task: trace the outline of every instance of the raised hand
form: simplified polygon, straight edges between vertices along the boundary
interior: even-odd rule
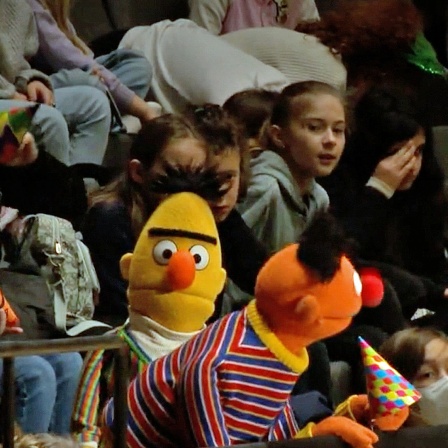
[[[380,161],[376,167],[372,176],[382,181],[395,191],[412,168],[417,161],[417,158],[415,153],[416,148],[412,141],[409,141],[401,147],[398,151]]]

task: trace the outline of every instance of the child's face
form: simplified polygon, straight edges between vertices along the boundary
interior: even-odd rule
[[[236,149],[230,148],[217,155],[210,155],[207,162],[208,166],[213,167],[219,176],[225,179],[222,188],[227,191],[221,198],[216,201],[210,203],[210,206],[214,215],[216,222],[221,222],[226,219],[235,206],[238,198],[240,183],[240,165],[241,159],[239,151]]]
[[[413,382],[413,385],[418,388],[429,386],[439,380],[444,376],[448,376],[448,342],[445,341],[439,338],[435,338],[428,343],[425,348],[424,361],[417,374]]]
[[[296,166],[296,173],[305,180],[329,175],[337,165],[344,149],[345,141],[345,112],[340,100],[335,96],[328,94],[312,94],[292,104],[292,116],[288,124],[279,130],[279,138],[286,151],[294,162]]]

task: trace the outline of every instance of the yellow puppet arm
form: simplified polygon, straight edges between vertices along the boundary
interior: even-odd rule
[[[300,438],[306,438],[313,437],[312,429],[316,426],[316,424],[312,422],[310,422],[304,427],[300,430],[298,431],[294,437],[295,438],[299,439]]]
[[[336,416],[342,416],[347,417],[354,421],[361,422],[368,421],[369,417],[369,406],[368,399],[367,395],[352,395],[343,402],[338,405],[333,415]]]

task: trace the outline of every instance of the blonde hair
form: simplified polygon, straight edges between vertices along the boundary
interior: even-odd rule
[[[48,433],[28,434],[24,434],[18,425],[15,423],[14,434],[14,448],[79,448],[82,446],[69,436],[61,436]],[[0,445],[1,448],[4,445]]]
[[[73,31],[71,27],[70,14],[71,0],[41,0],[41,2],[46,9],[50,12],[57,24],[59,28],[73,44],[85,54],[87,55],[90,54],[90,50],[83,40],[78,37]]]

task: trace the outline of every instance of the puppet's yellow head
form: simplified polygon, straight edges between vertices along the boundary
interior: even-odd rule
[[[133,254],[124,254],[120,264],[123,277],[129,281],[128,296],[130,307],[135,311],[149,317],[169,329],[181,332],[199,331],[213,312],[215,299],[224,286],[226,274],[222,266],[221,249],[216,226],[212,213],[206,201],[194,193],[177,193],[164,200],[153,213],[144,227],[138,239]]]

